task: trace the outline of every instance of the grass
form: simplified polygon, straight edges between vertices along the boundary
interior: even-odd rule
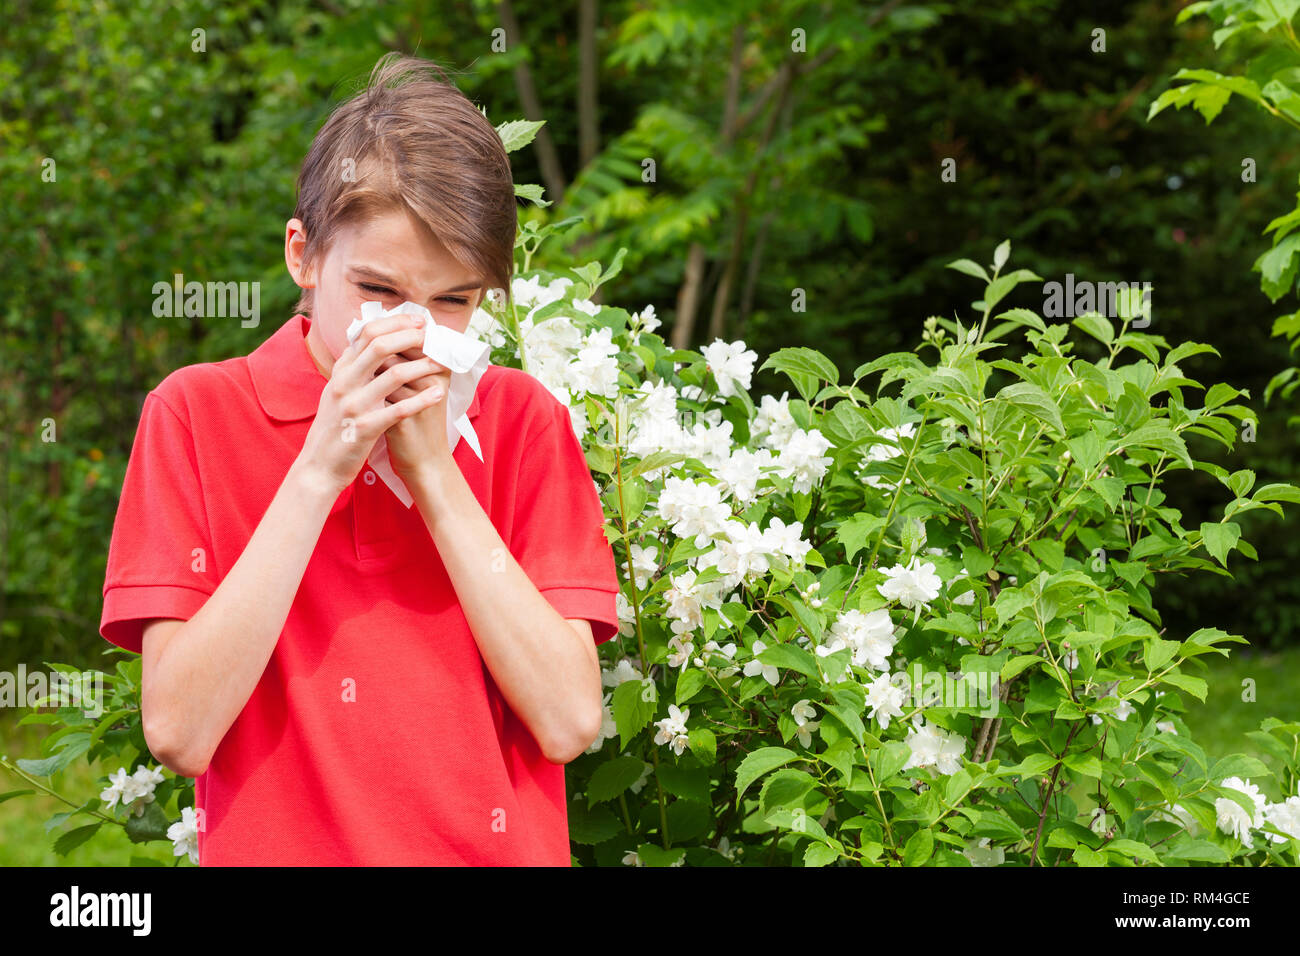
[[[1207,700],[1203,705],[1193,699],[1183,718],[1193,739],[1203,747],[1211,761],[1231,753],[1247,753],[1279,771],[1278,763],[1246,737],[1267,715],[1290,721],[1300,720],[1300,701],[1294,689],[1300,685],[1300,646],[1267,653],[1244,647],[1233,651],[1228,660],[1214,654],[1202,659],[1209,665]],[[169,841],[133,845],[120,827],[108,826],[88,842],[59,858],[51,847],[59,832],[91,822],[90,817],[75,817],[53,832],[46,832],[45,822],[54,814],[71,808],[53,797],[40,794],[0,802],[0,866],[126,866],[132,856],[144,856],[169,866],[176,862]],[[12,759],[41,757],[40,741],[49,731],[45,725],[18,725],[22,710],[0,710],[0,750]],[[116,765],[78,761],[57,775],[50,787],[80,803],[103,788],[99,778],[117,770]],[[0,793],[27,787],[22,781],[0,768]],[[1289,795],[1264,787],[1266,797],[1273,801]]]

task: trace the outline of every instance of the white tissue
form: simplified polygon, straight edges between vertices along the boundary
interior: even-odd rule
[[[369,301],[361,304],[361,317],[353,321],[347,330],[348,342],[352,343],[365,325],[376,319],[401,313],[421,315],[426,320],[423,353],[451,371],[449,392],[445,397],[448,446],[453,452],[460,437],[464,437],[479,459],[483,460],[479,439],[466,413],[472,402],[478,382],[489,365],[490,346],[472,337],[436,323],[427,308],[408,301],[386,312],[381,301]],[[408,509],[414,499],[391,466],[385,438],[382,434],[373,447],[368,460],[371,467]]]

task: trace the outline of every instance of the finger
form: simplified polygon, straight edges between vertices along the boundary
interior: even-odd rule
[[[379,432],[387,431],[392,425],[401,420],[412,416],[435,404],[439,400],[432,389],[425,389],[396,403],[383,405],[378,409],[368,413],[358,421],[358,428],[364,427],[368,428],[373,427]]]
[[[445,394],[448,384],[443,378],[431,375],[429,366],[433,360],[424,359],[399,363],[375,377],[360,392],[362,402],[367,407],[380,402],[400,386],[410,384],[416,380],[428,376],[435,377],[435,383],[420,391],[437,391]],[[441,393],[433,399],[441,398]]]
[[[374,376],[375,371],[384,360],[403,351],[415,350],[421,354],[425,332],[423,326],[418,324],[422,318],[406,315],[396,315],[373,321],[365,326],[350,345],[340,356],[335,369],[345,387],[356,388]]]
[[[443,398],[449,393],[449,376],[433,374],[414,379],[400,386],[386,397],[388,401],[393,402],[409,397],[419,391],[436,387],[440,388]]]

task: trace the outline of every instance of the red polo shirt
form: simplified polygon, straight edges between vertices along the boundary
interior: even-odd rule
[[[201,865],[570,865],[563,766],[546,761],[535,738],[505,702],[488,671],[418,507],[405,508],[367,464],[332,507],[266,670],[196,785],[196,805],[205,812],[198,843]],[[311,320],[295,315],[248,356],[180,368],[147,394],[125,477],[108,557],[100,635],[117,645],[139,653],[144,619],[193,617],[239,557],[300,450],[327,380],[314,365],[304,338]],[[599,499],[567,411],[538,380],[518,370],[490,365],[467,412],[481,441],[483,462],[462,439],[453,455],[479,503],[533,584],[563,617],[589,619],[597,645],[615,634],[617,578]]]

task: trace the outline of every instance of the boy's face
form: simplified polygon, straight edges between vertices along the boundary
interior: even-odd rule
[[[331,247],[309,269],[303,270],[301,255],[305,240],[301,220],[289,220],[286,231],[286,264],[299,287],[314,287],[311,327],[307,336],[308,348],[327,379],[336,358],[349,346],[345,330],[359,315],[363,301],[380,301],[387,311],[408,300],[425,306],[437,324],[464,333],[486,290],[485,280],[468,272],[427,229],[409,213],[394,210],[368,222],[349,224],[339,230]]]

